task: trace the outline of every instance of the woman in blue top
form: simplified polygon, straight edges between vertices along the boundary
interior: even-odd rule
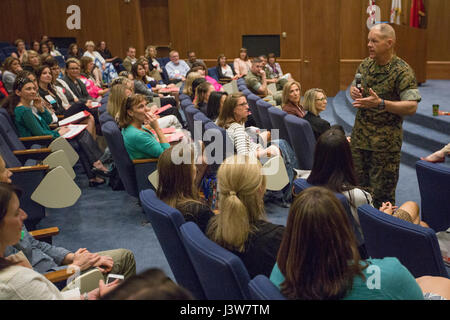
[[[379,299],[388,300],[396,299],[423,300],[423,293],[412,274],[395,258],[373,259],[361,260],[357,247],[355,237],[344,209],[340,202],[331,191],[322,187],[312,187],[300,193],[291,206],[285,232],[278,252],[277,261],[270,277],[271,281],[280,288],[283,295],[290,299],[317,300],[344,299],[371,300]]]
[[[131,159],[158,158],[164,150],[169,148],[170,146],[158,123],[157,118],[152,112],[147,111],[146,106],[147,102],[144,96],[139,94],[133,94],[127,98],[121,108],[119,115],[119,124],[122,129],[122,133],[124,141],[125,147]],[[159,141],[156,138],[154,134],[149,130],[153,129],[155,132]]]

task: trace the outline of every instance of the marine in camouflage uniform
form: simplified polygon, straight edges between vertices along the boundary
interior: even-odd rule
[[[375,207],[380,207],[382,203],[388,201],[395,205],[395,191],[399,176],[400,155],[403,137],[402,125],[403,117],[377,108],[369,108],[367,109],[358,109],[356,116],[351,138],[351,147],[354,163],[360,186],[365,187],[372,193]],[[386,65],[380,66],[372,58],[366,58],[359,66],[357,70],[362,76],[363,98],[369,97],[369,87],[382,99],[392,101],[420,101],[421,97],[418,90],[417,83],[413,70],[407,63],[397,56],[393,56],[392,60]]]
[[[246,85],[250,91],[252,91],[254,94],[259,95],[258,89],[261,87],[262,83],[262,78],[259,74],[254,74],[250,69],[245,77],[245,79]],[[277,91],[273,96],[274,99],[277,104],[277,105],[281,105],[282,92],[281,91]],[[266,78],[267,76],[267,71],[266,73]],[[270,91],[269,94],[270,96]]]

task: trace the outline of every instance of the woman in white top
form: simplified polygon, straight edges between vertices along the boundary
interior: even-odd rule
[[[22,255],[16,255],[12,257],[5,258],[4,253],[7,246],[14,245],[20,241],[23,223],[28,215],[21,209],[19,200],[21,193],[16,187],[4,182],[0,182],[0,300],[73,300],[77,299],[88,300],[96,300],[116,287],[118,283],[118,280],[108,285],[104,285],[103,281],[100,281],[99,288],[81,296],[79,289],[73,289],[65,292],[61,292],[48,280],[42,275],[34,271],[26,258]]]
[[[226,57],[224,54],[220,54],[217,60],[218,64],[216,68],[219,79],[225,78],[232,79],[234,80],[238,78],[231,66],[226,63]]]
[[[94,42],[92,41],[87,41],[85,45],[85,47],[86,51],[84,52],[83,56],[87,56],[92,58],[94,61],[97,67],[101,70],[103,82],[109,84],[114,78],[118,77],[117,71],[116,71],[114,67],[111,63],[107,63],[100,53],[94,50],[95,46]]]

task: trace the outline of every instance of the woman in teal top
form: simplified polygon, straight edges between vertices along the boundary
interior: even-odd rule
[[[122,133],[126,150],[132,160],[147,158],[158,158],[162,153],[162,152],[170,147],[167,139],[159,126],[156,116],[147,110],[146,106],[147,102],[144,96],[139,94],[133,94],[127,98],[125,102],[121,107],[119,115],[119,124],[122,129]],[[159,140],[159,142],[150,130],[150,128],[154,130]]]
[[[412,274],[395,258],[361,260],[354,235],[348,218],[342,205],[333,193],[324,187],[313,187],[305,190],[297,197],[291,206],[284,236],[279,249],[276,264],[271,274],[270,279],[288,299],[317,300],[343,299],[374,300],[378,299],[387,300],[399,299],[404,300],[423,300],[423,293]]]
[[[70,130],[66,127],[60,127],[55,130],[51,130],[49,125],[52,121],[52,117],[50,113],[44,106],[42,100],[37,94],[37,86],[30,78],[17,76],[13,86],[13,93],[9,96],[6,104],[9,112],[14,117],[14,121],[21,137],[25,137],[46,135],[50,135],[54,138],[60,137]],[[79,145],[80,159],[89,179],[89,186],[96,186],[105,182],[105,180],[95,175],[106,176],[110,175],[108,171],[100,160],[102,153],[90,134],[86,131],[82,131],[79,135],[72,139]],[[36,110],[35,111],[31,108],[32,103]]]

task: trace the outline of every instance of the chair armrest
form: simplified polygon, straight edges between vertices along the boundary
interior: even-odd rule
[[[49,166],[47,165],[36,165],[34,166],[26,166],[11,168],[7,168],[13,173],[18,173],[36,171],[45,171],[49,170]]]
[[[221,84],[226,84],[232,81],[232,79],[228,78],[220,78],[218,82]]]
[[[75,273],[75,269],[74,269],[70,271],[66,269],[62,269],[64,270],[60,270],[52,272],[50,272],[43,275],[51,282],[54,283],[66,280]]]
[[[133,163],[134,165],[141,164],[149,163],[158,162],[158,159],[156,158],[150,158],[146,159],[137,159],[133,160]]]
[[[55,236],[59,234],[59,228],[57,227],[52,227],[50,228],[42,229],[31,231],[29,231],[29,234],[32,236],[37,240],[44,238]]]
[[[44,147],[46,147],[52,142],[53,138],[51,135],[43,135],[45,136],[22,137],[18,139],[25,145],[25,147],[29,148],[34,144],[38,144]]]
[[[39,149],[33,149],[17,150],[13,151],[14,155],[20,160],[18,161],[24,162],[29,159],[32,159],[40,161],[44,159],[52,152],[50,148],[43,148]]]
[[[53,130],[59,127],[58,126],[57,124],[51,124],[50,123],[49,128]]]
[[[64,115],[57,115],[57,118],[60,119],[64,119]]]

